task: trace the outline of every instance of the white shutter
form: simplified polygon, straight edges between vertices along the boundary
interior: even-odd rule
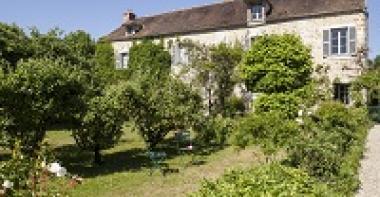
[[[328,57],[330,54],[330,30],[323,30],[323,57]]]
[[[356,28],[354,27],[349,27],[349,42],[348,47],[349,45],[349,50],[350,54],[355,54],[356,52],[356,38],[357,40],[356,32]]]

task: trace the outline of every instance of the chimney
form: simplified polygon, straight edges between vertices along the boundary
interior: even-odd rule
[[[128,10],[125,14],[124,12],[123,21],[123,23],[127,23],[135,20],[136,19],[136,15],[132,10]]]

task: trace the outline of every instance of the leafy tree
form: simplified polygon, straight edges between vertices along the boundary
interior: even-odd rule
[[[191,127],[197,119],[200,108],[201,99],[191,88],[187,86],[179,80],[171,78],[162,81],[152,80],[148,78],[142,78],[132,86],[131,85],[126,98],[129,107],[127,107],[131,118],[134,122],[137,129],[148,144],[150,148],[154,148],[159,142],[163,140],[167,133],[173,130]]]
[[[238,81],[237,77],[235,74],[237,66],[240,62],[243,54],[242,46],[237,44],[233,46],[228,45],[224,43],[214,46],[208,46],[193,42],[189,40],[181,41],[181,45],[186,48],[187,48],[191,63],[181,71],[186,74],[191,73],[195,71],[196,75],[192,79],[192,85],[202,89],[207,94],[208,104],[208,110],[209,114],[221,114],[224,116],[228,115],[227,108],[227,102],[232,95],[234,88]]]
[[[133,78],[134,77],[142,75],[148,75],[151,77],[164,77],[169,75],[171,66],[171,57],[168,51],[164,47],[162,43],[158,44],[152,43],[154,42],[149,40],[145,40],[138,44],[136,42],[131,48],[129,52],[129,56],[130,58],[128,64],[128,76]]]
[[[380,55],[376,56],[376,57],[373,62],[375,68],[379,68],[380,66]]]
[[[282,93],[294,90],[302,87],[311,80],[312,66],[312,59],[309,48],[304,45],[299,37],[291,34],[286,34],[282,35],[266,35],[257,38],[253,44],[250,50],[244,57],[240,69],[242,78],[244,79],[249,90],[254,92],[271,93]]]
[[[39,60],[31,60],[18,64],[17,69],[6,76],[0,82],[0,127],[10,141],[20,140],[24,146],[24,151],[29,152],[38,149],[38,145],[44,137],[49,125],[53,124],[60,120],[73,121],[82,110],[82,99],[85,89],[80,72],[76,70],[68,68],[65,62],[58,60],[41,59]]]
[[[109,41],[105,39],[100,39],[96,44],[95,56],[95,60],[96,66],[94,70],[94,71],[101,79],[102,80],[108,83],[114,83],[122,79],[126,79],[125,72],[121,72],[120,70],[115,70],[115,60],[113,47]]]
[[[216,87],[214,91],[217,98],[215,102],[216,104],[216,113],[219,113],[225,116],[227,115],[226,106],[227,99],[231,97],[235,86],[237,81],[235,74],[236,68],[240,62],[243,54],[243,50],[240,45],[234,46],[236,47],[229,46],[226,44],[222,43],[218,45],[211,48],[211,62],[213,66],[212,68],[212,72],[214,76]]]
[[[126,119],[125,108],[125,103],[123,102],[127,88],[123,87],[126,85],[114,85],[105,89],[102,95],[92,98],[87,104],[87,109],[85,115],[81,119],[81,126],[77,129],[74,130],[73,135],[78,146],[86,150],[94,151],[94,163],[101,164],[101,155],[100,151],[105,149],[112,148],[119,140],[123,133],[122,126]]]
[[[27,36],[22,29],[14,24],[10,25],[4,23],[0,23],[0,64],[1,68],[5,71],[9,69],[8,66],[10,66],[11,70],[14,69],[18,61],[21,59],[29,57],[30,53],[28,42],[29,41]]]

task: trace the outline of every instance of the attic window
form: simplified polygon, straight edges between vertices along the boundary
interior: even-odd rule
[[[251,7],[251,12],[252,20],[255,21],[262,21],[264,17],[264,12],[265,8],[262,2],[260,2],[253,4]]]

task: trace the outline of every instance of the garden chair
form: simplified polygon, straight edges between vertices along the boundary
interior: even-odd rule
[[[168,168],[168,164],[164,162],[166,161],[167,155],[165,152],[148,151],[148,153],[147,153],[152,165],[151,164],[150,173],[150,177],[153,173],[154,169],[159,169],[163,175],[165,175],[164,171]]]

